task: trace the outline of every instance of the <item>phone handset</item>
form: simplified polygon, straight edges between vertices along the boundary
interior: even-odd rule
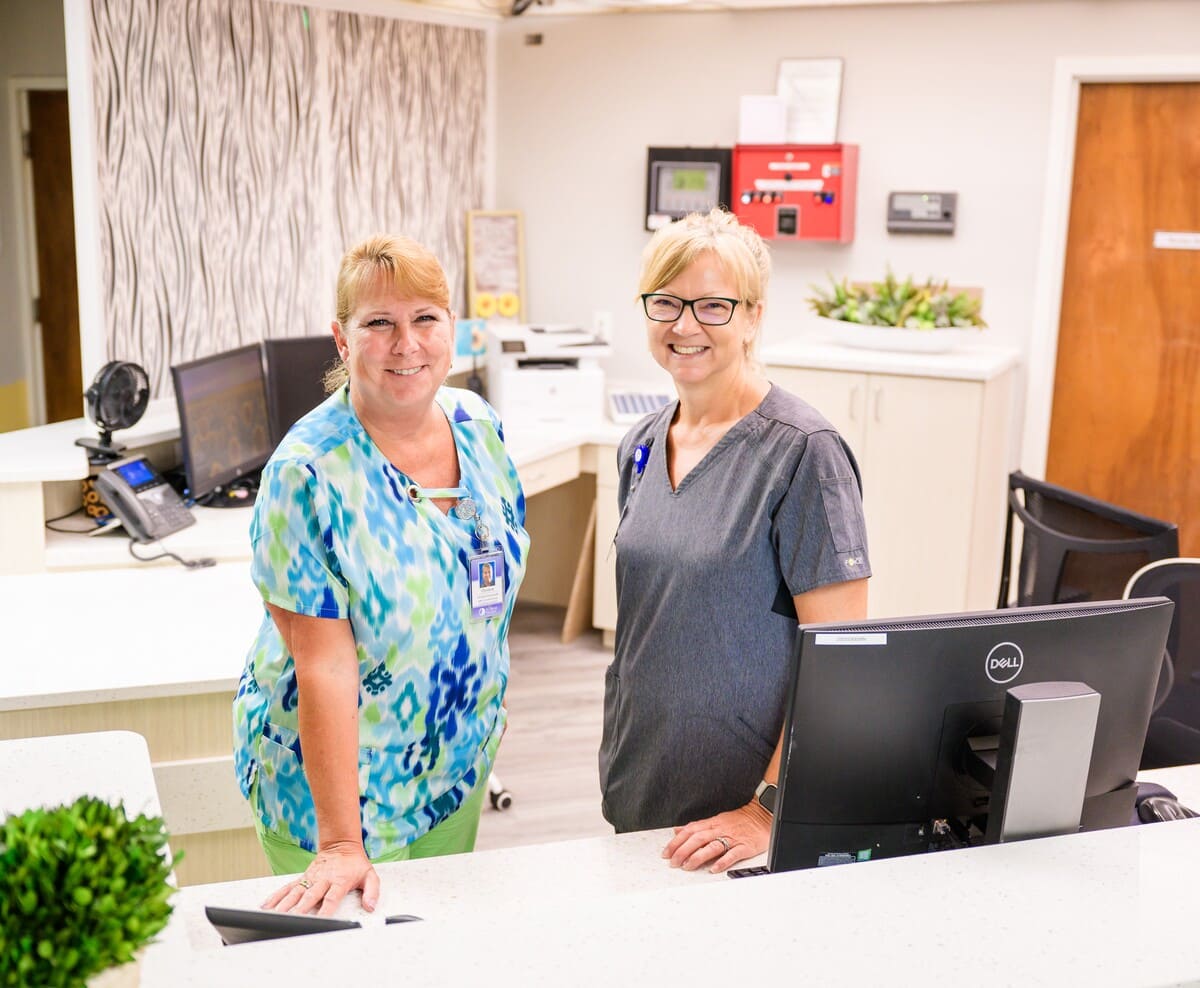
[[[143,456],[133,456],[109,464],[95,478],[95,487],[113,514],[119,518],[133,539],[140,543],[152,542],[194,524],[195,519],[178,495]]]

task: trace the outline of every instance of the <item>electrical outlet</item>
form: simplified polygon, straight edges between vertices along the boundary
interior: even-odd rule
[[[593,312],[593,332],[596,337],[603,341],[611,341],[613,328],[613,317],[611,311],[601,310],[597,310]]]

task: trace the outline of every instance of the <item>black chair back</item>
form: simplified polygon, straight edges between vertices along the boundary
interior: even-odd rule
[[[1143,770],[1200,762],[1200,559],[1175,558],[1156,562],[1141,569],[1130,580],[1124,597],[1166,596],[1176,603],[1167,643],[1167,660],[1173,668],[1173,679],[1167,694],[1151,718],[1141,763]]]
[[[998,608],[1121,598],[1129,578],[1146,563],[1179,555],[1177,526],[1027,476],[1018,470],[1009,476],[1008,505]],[[1014,516],[1021,520],[1023,531],[1015,600],[1009,600]]]

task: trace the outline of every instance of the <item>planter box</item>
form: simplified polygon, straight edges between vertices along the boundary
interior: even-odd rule
[[[826,340],[845,346],[862,349],[923,353],[943,353],[965,344],[982,341],[984,331],[978,328],[958,328],[914,329],[865,325],[820,317],[816,319]]]

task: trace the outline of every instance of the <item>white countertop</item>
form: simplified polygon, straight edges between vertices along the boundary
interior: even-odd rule
[[[1016,366],[1020,358],[1019,350],[981,343],[974,343],[940,354],[911,353],[852,348],[829,342],[815,334],[764,347],[760,353],[760,361],[768,367],[767,377],[771,366],[798,367],[853,372],[988,381]]]
[[[36,482],[79,480],[88,476],[87,450],[73,444],[77,438],[99,439],[99,430],[90,420],[82,417],[48,425],[0,433],[0,483]],[[150,402],[142,419],[132,428],[115,432],[112,437],[115,444],[141,447],[178,438],[180,433],[177,409],[173,399],[158,399]]]
[[[146,740],[140,734],[118,731],[0,741],[0,818],[32,808],[72,802],[82,795],[95,796],[113,803],[123,801],[128,815],[161,813]]]
[[[79,480],[88,475],[87,451],[73,444],[76,438],[98,438],[98,430],[88,419],[82,418],[0,434],[0,484]],[[617,425],[598,415],[594,421],[535,423],[505,422],[507,447],[518,465],[562,449],[586,443],[616,444],[628,427]],[[114,442],[136,449],[179,438],[180,432],[176,405],[173,399],[158,399],[151,402],[142,420],[130,429],[114,432]]]
[[[142,986],[285,983],[290,986],[394,982],[398,975],[440,985],[741,985],[747,979],[828,985],[967,983],[980,986],[1022,984],[1157,985],[1200,979],[1200,941],[1195,937],[1190,893],[1200,879],[1200,819],[739,880],[671,870],[657,857],[665,832],[491,852],[380,867],[385,893],[365,929],[228,948],[217,947],[199,918],[206,903],[251,907],[278,879],[228,886],[195,886],[181,891],[171,933],[148,952],[142,973]],[[379,918],[395,911],[421,915],[425,921],[384,927]]]
[[[0,678],[0,711],[213,692],[234,692],[264,610],[245,563],[224,563],[208,569],[186,570],[180,567],[127,568],[102,571],[0,575],[0,595],[7,616],[7,655]]]
[[[206,904],[253,908],[280,882],[274,878],[182,889],[169,927],[146,952],[140,980],[144,988],[283,983],[292,986],[395,982],[397,976],[442,985],[718,985],[741,984],[750,968],[757,978],[826,985],[968,983],[975,985],[1161,985],[1200,980],[1200,941],[1193,933],[1192,891],[1200,880],[1200,819],[737,880],[669,869],[658,854],[669,830],[381,865],[381,899],[375,914],[362,913],[353,895],[338,913],[362,921],[365,929],[224,948],[202,916]],[[6,811],[71,799],[83,792],[123,799],[131,809],[157,811],[148,755],[140,736],[115,733],[0,742],[0,777],[6,780],[0,807]],[[1200,792],[1200,766],[1147,773],[1182,796]],[[384,916],[401,912],[421,916],[423,921],[385,927]]]
[[[186,558],[211,557],[220,561],[248,560],[251,511],[248,505],[228,508],[191,507],[197,523],[166,538],[156,545],[136,547],[140,556],[153,556],[163,548]],[[597,417],[595,421],[572,423],[516,423],[506,427],[506,446],[519,471],[557,453],[590,444],[616,446],[628,428]],[[89,535],[45,530],[45,562],[48,569],[56,571],[131,566],[127,534],[119,527]],[[82,528],[89,523],[79,514],[59,524]],[[0,483],[5,471],[0,466]],[[0,447],[0,463],[4,462]]]

